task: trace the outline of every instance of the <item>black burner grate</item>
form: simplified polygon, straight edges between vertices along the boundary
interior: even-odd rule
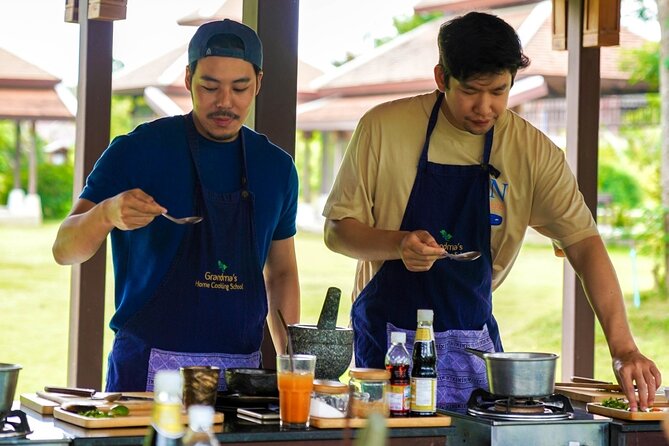
[[[486,418],[504,420],[534,420],[538,421],[567,419],[572,417],[574,411],[569,398],[559,394],[554,394],[539,398],[519,400],[519,399],[506,396],[494,395],[483,389],[475,389],[472,393],[467,405],[467,412],[472,415]],[[533,413],[521,412],[514,412],[513,407],[523,407],[521,406],[531,407],[542,407],[543,409]]]
[[[8,413],[5,418],[4,423],[0,419],[0,439],[11,438],[21,438],[26,436],[32,432],[29,426],[26,415],[22,410],[13,410]],[[11,420],[18,417],[18,421]]]

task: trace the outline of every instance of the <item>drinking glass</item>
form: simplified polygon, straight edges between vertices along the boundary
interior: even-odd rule
[[[213,407],[215,406],[220,373],[220,368],[212,366],[187,366],[180,369],[183,381],[183,403],[186,409],[192,405],[205,405]]]
[[[279,391],[280,417],[281,427],[289,429],[308,429],[311,397],[316,361],[316,356],[303,354],[289,355],[280,353],[277,357],[277,382]]]

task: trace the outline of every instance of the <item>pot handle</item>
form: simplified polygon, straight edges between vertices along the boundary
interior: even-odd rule
[[[470,353],[475,355],[484,360],[486,359],[487,352],[476,349],[465,347],[465,349],[464,350]]]

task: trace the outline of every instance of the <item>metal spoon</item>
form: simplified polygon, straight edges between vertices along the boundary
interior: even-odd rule
[[[470,251],[462,253],[453,254],[446,252],[443,254],[441,258],[446,258],[451,259],[457,261],[472,261],[478,259],[482,254],[478,251]]]
[[[178,218],[173,217],[166,213],[162,213],[161,215],[171,221],[178,224],[195,224],[201,222],[203,219],[203,217],[197,216],[193,216]]]

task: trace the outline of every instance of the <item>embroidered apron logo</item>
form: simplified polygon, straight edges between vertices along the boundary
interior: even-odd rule
[[[447,251],[452,253],[455,252],[460,252],[464,250],[464,246],[460,243],[451,243],[453,236],[445,230],[441,229],[439,232],[443,239],[445,243],[442,243],[439,245]]]
[[[217,268],[222,272],[219,274],[214,272],[208,271],[205,272],[202,279],[195,281],[195,287],[200,288],[205,288],[214,289],[222,291],[244,291],[244,283],[240,281],[239,277],[235,274],[224,274],[229,267],[230,266],[219,260],[217,262]]]

